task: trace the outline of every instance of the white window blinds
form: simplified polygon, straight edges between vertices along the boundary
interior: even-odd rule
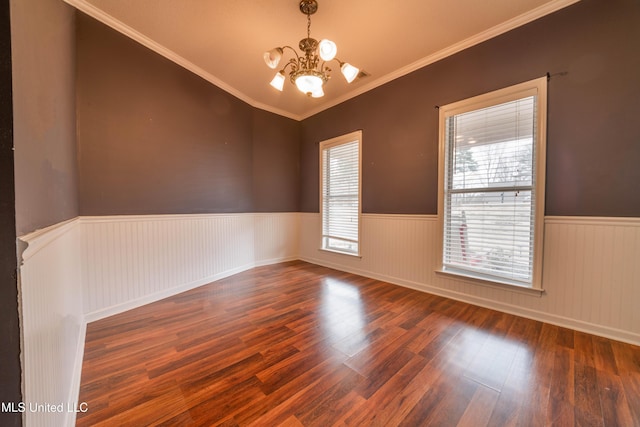
[[[359,254],[360,179],[360,139],[346,138],[341,138],[336,141],[332,140],[321,145],[322,182],[321,200],[322,204],[322,248],[352,254]]]
[[[536,227],[536,192],[537,111],[538,96],[534,94],[482,108],[450,115],[444,121],[445,162],[443,199],[443,269],[484,279],[510,283],[529,287],[533,286]]]

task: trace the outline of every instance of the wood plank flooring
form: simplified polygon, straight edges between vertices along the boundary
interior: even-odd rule
[[[88,325],[79,401],[87,403],[88,412],[79,414],[77,426],[213,426],[332,426],[440,426],[573,425],[640,426],[640,347],[634,346],[474,306],[302,262],[292,262],[253,269],[228,278]]]

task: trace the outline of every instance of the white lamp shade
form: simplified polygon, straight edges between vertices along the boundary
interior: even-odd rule
[[[319,44],[319,55],[324,61],[328,61],[333,60],[337,53],[337,47],[335,43],[327,39],[322,39]]]
[[[280,71],[274,77],[270,83],[270,85],[280,91],[283,91],[284,81],[285,83],[285,78],[284,74]]]
[[[282,57],[283,53],[283,49],[279,47],[266,51],[263,55],[266,65],[272,69],[276,68]]]
[[[323,96],[324,96],[323,88],[321,87],[316,90],[316,91],[311,93],[311,97],[315,98],[319,98]]]
[[[350,83],[358,76],[360,70],[357,68],[353,66],[348,63],[343,63],[341,67],[341,71],[347,82]]]
[[[322,90],[323,81],[320,77],[313,75],[302,75],[296,78],[295,83],[300,91],[306,94],[312,94],[321,92]]]

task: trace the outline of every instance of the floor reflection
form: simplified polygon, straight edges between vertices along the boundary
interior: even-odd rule
[[[365,320],[364,309],[359,288],[346,282],[341,281],[333,278],[325,278],[322,288],[320,313],[322,321],[322,327],[326,336],[330,341],[335,342],[339,341],[347,337],[351,340],[359,342],[366,339],[366,334],[364,329],[366,324]]]
[[[446,349],[443,355],[447,362],[449,373],[460,373],[465,377],[501,393],[505,388],[514,391],[522,391],[530,389],[530,374],[534,351],[529,345],[517,340],[483,331],[474,327],[464,327],[452,340]]]

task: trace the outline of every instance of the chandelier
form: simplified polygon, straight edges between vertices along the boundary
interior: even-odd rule
[[[324,39],[319,42],[310,37],[311,15],[317,11],[318,5],[316,0],[301,0],[299,4],[300,11],[307,16],[307,37],[299,41],[299,49],[304,53],[301,57],[294,48],[289,46],[277,47],[264,53],[264,60],[270,68],[275,69],[281,61],[285,49],[289,49],[295,54],[295,58],[291,58],[275,76],[270,84],[279,91],[283,90],[285,79],[285,70],[290,66],[289,75],[290,80],[302,92],[311,97],[318,98],[324,95],[323,86],[329,79],[331,70],[325,63],[334,60],[339,63],[342,74],[349,84],[361,73],[359,69],[336,58],[337,48],[336,44],[330,40]]]

